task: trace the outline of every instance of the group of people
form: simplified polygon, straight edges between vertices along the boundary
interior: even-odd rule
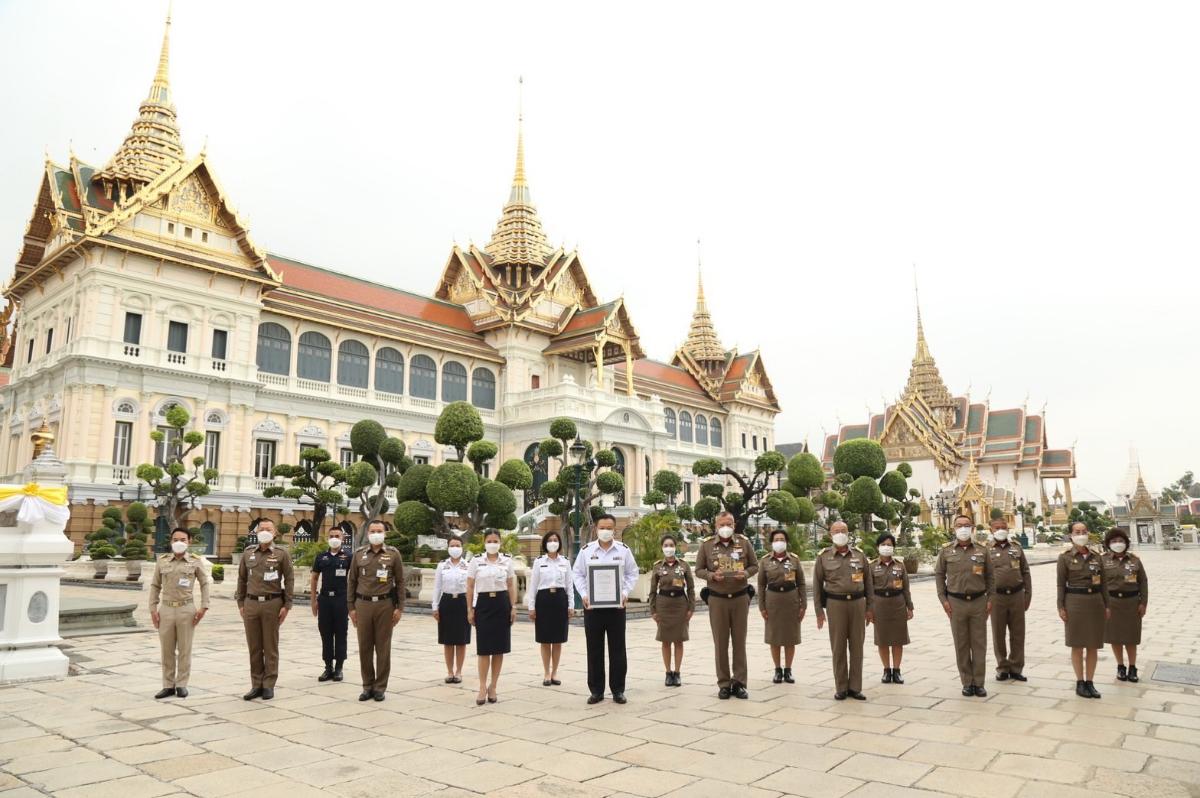
[[[804,570],[784,530],[773,530],[761,562],[748,538],[735,532],[734,515],[724,511],[715,518],[716,534],[701,542],[693,568],[679,554],[679,541],[673,533],[661,537],[662,556],[651,568],[649,607],[662,648],[666,687],[680,686],[682,657],[698,595],[706,602],[714,646],[718,699],[748,698],[746,644],[749,609],[755,596],[774,666],[773,683],[794,683],[792,664],[809,604]],[[573,564],[564,555],[562,535],[552,530],[542,538],[540,555],[531,564],[525,600],[543,665],[543,686],[559,686],[558,670],[578,595],[583,610],[589,705],[604,700],[606,687],[614,703],[626,704],[626,604],[639,576],[632,550],[616,538],[614,517],[603,513],[595,521],[595,539],[580,549]],[[963,696],[985,697],[987,627],[990,621],[998,681],[1024,681],[1025,616],[1033,596],[1028,563],[1003,519],[992,520],[990,545],[976,542],[973,519],[961,515],[954,520],[954,539],[939,552],[933,574],[938,600],[949,619]],[[812,600],[818,630],[828,625],[836,700],[866,700],[861,687],[866,626],[871,625],[883,670],[882,683],[902,684],[901,663],[914,610],[907,568],[894,557],[896,539],[889,531],[878,536],[876,559],[851,546],[847,524],[836,521],[830,528],[832,545],[818,553],[813,568]],[[342,681],[349,624],[356,628],[363,688],[358,700],[384,701],[389,679],[392,630],[400,620],[406,599],[400,551],[385,544],[386,523],[374,520],[368,528],[367,545],[350,552],[338,526],[329,532],[328,547],[312,565],[311,609],[318,621],[325,667],[318,681]],[[1071,547],[1057,558],[1058,604],[1081,698],[1100,698],[1093,682],[1099,647],[1111,644],[1119,680],[1137,682],[1137,649],[1148,598],[1147,575],[1122,529],[1109,530],[1101,552],[1092,548],[1086,523],[1076,522],[1070,527]],[[518,591],[514,558],[501,552],[500,532],[486,531],[483,553],[466,561],[462,539],[450,539],[447,556],[436,568],[432,606],[450,684],[462,683],[462,669],[474,629],[478,670],[477,705],[498,702],[498,681],[517,615]],[[271,700],[278,674],[279,629],[292,607],[295,577],[289,552],[275,543],[275,524],[261,517],[251,527],[256,543],[241,556],[235,597],[245,627],[252,687],[242,698]],[[190,533],[181,527],[172,532],[171,551],[158,559],[150,589],[151,616],[162,644],[163,688],[155,697],[187,696],[192,630],[209,608],[209,580],[201,559],[189,552]],[[615,599],[592,602],[590,568],[616,568]],[[200,610],[194,608],[194,587],[200,586]],[[696,577],[707,584],[697,595]]]

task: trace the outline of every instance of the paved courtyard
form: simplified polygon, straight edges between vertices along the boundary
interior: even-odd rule
[[[249,682],[242,633],[229,582],[219,587],[212,611],[198,630],[189,699],[153,701],[160,684],[156,634],[132,634],[72,639],[69,651],[80,673],[60,683],[38,683],[0,689],[0,791],[5,795],[121,796],[423,796],[720,796],[982,796],[1200,796],[1200,692],[1196,687],[1152,680],[1156,663],[1200,664],[1200,551],[1146,553],[1153,596],[1144,636],[1141,684],[1116,683],[1111,655],[1103,653],[1096,682],[1103,700],[1078,699],[1054,606],[1054,566],[1034,566],[1035,597],[1029,625],[1027,684],[992,683],[986,700],[960,697],[948,627],[929,581],[914,585],[916,613],[901,686],[881,685],[873,652],[867,657],[866,702],[832,700],[828,641],[808,614],[796,663],[797,685],[772,685],[770,660],[757,613],[751,613],[750,700],[717,700],[706,615],[694,617],[680,688],[666,688],[652,620],[630,622],[628,704],[587,706],[582,628],[573,628],[557,688],[545,688],[531,624],[519,623],[495,704],[475,707],[470,651],[463,685],[447,686],[432,617],[406,614],[393,643],[393,678],[386,702],[360,704],[353,636],[346,682],[319,684],[319,637],[308,607],[298,606],[283,628],[281,674],[275,701],[241,701]],[[147,595],[86,588],[104,601]]]

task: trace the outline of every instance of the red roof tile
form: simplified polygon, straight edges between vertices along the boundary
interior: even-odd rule
[[[602,327],[616,302],[611,302],[596,308],[582,310],[573,315],[569,322],[563,329],[560,335],[566,334],[585,329]]]
[[[638,376],[670,384],[708,396],[693,376],[685,370],[661,362],[648,359],[634,360],[634,374]]]

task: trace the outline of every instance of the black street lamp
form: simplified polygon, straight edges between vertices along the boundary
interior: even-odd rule
[[[944,531],[949,535],[949,519],[948,514],[950,507],[943,493],[938,493],[936,497],[934,505],[938,513],[943,525]]]

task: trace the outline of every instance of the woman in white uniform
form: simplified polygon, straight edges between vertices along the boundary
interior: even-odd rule
[[[468,564],[462,559],[463,544],[461,539],[453,538],[448,543],[448,558],[441,561],[436,569],[432,600],[433,616],[438,625],[438,642],[443,645],[447,676],[444,682],[457,684],[462,682],[461,674],[466,654],[466,646],[470,643],[471,629],[467,616],[466,584],[468,573]]]
[[[574,615],[574,594],[571,565],[561,553],[561,537],[558,532],[552,531],[544,535],[541,546],[542,555],[532,563],[526,597],[529,616],[535,625],[535,640],[539,643],[544,672],[543,686],[560,685],[557,674],[563,643],[567,642],[569,618]]]
[[[467,589],[469,622],[476,627],[476,641],[479,677],[479,692],[476,699],[476,705],[497,702],[496,688],[504,657],[511,649],[511,626],[515,623],[517,592],[514,563],[510,557],[500,553],[501,537],[499,531],[488,529],[484,538],[485,553],[472,559],[468,567]]]

